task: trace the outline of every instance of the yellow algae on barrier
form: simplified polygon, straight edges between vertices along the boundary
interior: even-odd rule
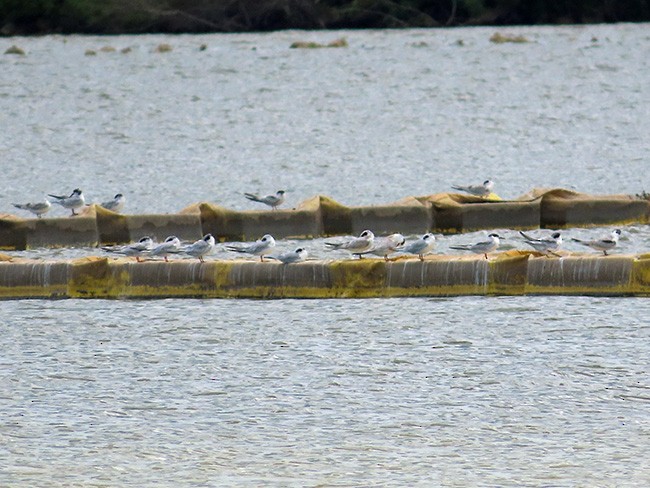
[[[490,268],[488,274],[489,278],[488,283],[488,294],[495,295],[525,295],[528,270],[528,264],[531,252],[519,251],[514,250],[498,254],[495,259],[488,260]]]
[[[599,295],[614,296],[633,295],[650,296],[650,254],[638,256],[566,255],[562,257],[547,257],[533,252],[509,251],[504,253],[491,253],[489,261],[480,256],[428,256],[424,260],[402,257],[387,262],[379,258],[330,261],[310,261],[285,265],[280,263],[238,260],[201,262],[194,260],[152,261],[140,262],[127,258],[110,259],[103,257],[92,257],[67,261],[50,262],[0,256],[0,298],[68,297],[83,298],[241,297],[250,298],[300,298],[432,296],[545,294],[550,295]]]
[[[116,298],[128,295],[129,271],[125,266],[116,266],[114,262],[109,262],[109,258],[95,257],[88,257],[74,260],[70,262],[70,272],[68,292],[68,296],[75,298]]]
[[[636,295],[650,296],[650,254],[644,254],[639,256],[633,261],[632,266],[631,289],[630,291]]]
[[[386,295],[386,289],[385,285],[387,272],[386,269],[386,261],[379,259],[356,259],[354,260],[348,260],[334,261],[329,264],[331,275],[331,286],[333,295],[340,297],[358,298],[363,297],[374,297]]]

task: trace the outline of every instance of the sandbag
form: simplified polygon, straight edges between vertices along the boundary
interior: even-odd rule
[[[541,215],[539,200],[527,201],[490,201],[469,195],[443,193],[420,198],[430,202],[433,208],[432,217],[434,231],[448,234],[493,229],[501,229],[505,228],[522,230],[538,228]]]
[[[563,189],[536,189],[521,197],[521,199],[532,198],[540,200],[541,208],[540,227],[555,229],[582,226],[617,225],[624,225],[634,223],[650,223],[650,201],[633,197],[629,195],[591,195]]]
[[[323,231],[320,216],[319,199],[311,199],[292,210],[256,211],[234,211],[209,203],[198,204],[203,234],[211,233],[220,241],[238,241],[255,240],[267,233],[272,235],[276,238],[305,238],[319,236]]]
[[[418,234],[424,234],[432,228],[432,210],[430,202],[422,202],[414,197],[407,197],[394,203],[382,206],[349,207],[349,212],[351,227],[351,234],[356,235],[367,229],[371,230],[376,235],[386,235],[394,233],[400,233],[405,235]]]

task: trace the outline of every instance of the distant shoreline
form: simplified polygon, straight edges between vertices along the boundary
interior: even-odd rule
[[[537,2],[502,0],[450,0],[435,2],[421,2],[425,6],[418,7],[416,2],[401,0],[236,0],[207,3],[199,0],[139,0],[130,2],[123,0],[102,0],[43,2],[36,7],[30,2],[15,3],[8,0],[0,0],[0,36],[64,34],[130,34],[167,33],[171,34],[264,32],[293,29],[308,30],[445,27],[474,26],[555,25],[571,24],[634,23],[650,21],[650,0],[623,0],[615,2],[603,2],[599,0],[585,0],[579,2]]]

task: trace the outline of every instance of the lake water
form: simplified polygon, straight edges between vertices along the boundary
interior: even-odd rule
[[[0,409],[3,413],[0,484],[7,486],[649,486],[650,461],[647,455],[650,431],[650,328],[648,299],[530,297],[497,298],[239,301],[223,300],[95,301],[15,301],[2,303],[3,319]]]
[[[445,299],[309,300],[10,301],[0,303],[0,413],[0,486],[639,486],[650,485],[650,300],[567,297],[449,298]],[[1,52],[14,43],[26,50],[26,57],[0,56],[0,153],[5,183],[0,190],[0,211],[11,211],[11,204],[81,187],[93,202],[123,191],[128,197],[127,213],[174,212],[196,201],[211,201],[235,208],[254,208],[241,193],[287,189],[290,206],[319,192],[351,205],[385,203],[405,196],[447,191],[451,185],[494,179],[501,197],[515,197],[534,187],[559,186],[592,193],[637,193],[648,189],[650,36],[647,24],[607,26],[515,28],[503,32],[526,35],[530,44],[490,44],[491,28],[186,36],[53,37],[0,39]],[[648,226],[624,227],[623,252],[648,251]],[[346,36],[348,49],[289,50],[293,40],[329,41]],[[72,257],[85,250],[54,250],[56,257]],[[572,230],[580,238],[607,229]],[[153,52],[162,42],[172,45],[171,53]]]
[[[10,203],[39,199],[48,193],[66,193],[79,186],[91,201],[103,201],[122,191],[128,198],[127,213],[175,212],[196,201],[212,201],[232,208],[258,208],[243,197],[243,192],[287,190],[288,204],[293,205],[316,194],[326,194],[349,206],[385,203],[407,196],[449,191],[451,185],[495,180],[495,191],[505,198],[517,197],[535,187],[566,187],[589,193],[636,193],[650,190],[648,173],[650,84],[649,30],[647,25],[513,28],[503,32],[526,35],[532,42],[524,44],[494,44],[488,40],[494,28],[395,31],[309,32],[192,36],[51,37],[1,40],[0,51],[16,43],[28,53],[25,57],[0,55],[0,144],[4,180],[13,182],[0,190],[1,211],[12,211]],[[309,50],[288,48],[296,40],[332,41],[340,36],[348,39],[349,48]],[[172,52],[153,52],[160,43],[171,44]],[[103,46],[115,47],[116,52],[100,52]],[[87,49],[97,50],[97,56],[84,56]]]

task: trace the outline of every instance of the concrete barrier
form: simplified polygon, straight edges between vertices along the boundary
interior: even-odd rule
[[[209,203],[196,204],[200,215],[203,234],[212,233],[219,241],[237,241],[254,240],[269,232],[277,238],[293,237],[304,238],[318,236],[323,233],[320,215],[319,199],[315,197],[303,203],[293,210],[249,211],[234,211]],[[190,210],[194,207],[190,207],[184,211]]]
[[[95,213],[90,210],[83,215],[72,218],[67,217],[57,218],[21,219],[10,215],[0,219],[0,249],[23,250],[44,247],[92,247],[97,246],[99,239]]]
[[[613,225],[625,225],[635,223],[650,223],[650,201],[633,197],[629,195],[591,195],[563,189],[536,189],[518,199],[523,200],[529,198],[540,201],[540,227],[556,229],[586,226]]]
[[[493,295],[563,295],[650,296],[650,254],[635,256],[569,255],[561,258],[549,258],[534,252],[509,251],[495,254],[488,261],[479,256],[429,256],[422,262],[415,258],[401,258],[387,262],[381,259],[310,261],[288,265],[274,262],[235,260],[199,262],[195,260],[147,261],[139,263],[127,258],[90,257],[68,261],[47,262],[0,255],[0,298],[153,298],[174,297],[237,298],[349,298],[423,296]]]
[[[622,225],[632,223],[650,223],[650,201],[625,195],[593,196],[560,189],[536,189],[511,202],[450,193],[405,198],[387,205],[348,207],[322,195],[310,198],[294,209],[271,211],[235,211],[209,203],[196,203],[175,214],[147,215],[120,215],[93,205],[86,208],[83,215],[74,218],[24,219],[8,214],[0,215],[0,249],[20,250],[37,247],[88,246],[132,242],[148,234],[161,241],[171,234],[185,240],[194,240],[209,232],[222,241],[239,241],[254,240],[268,232],[278,238],[307,238],[320,236],[355,235],[368,228],[378,235],[399,232],[403,234],[421,234],[430,231],[446,234],[494,229],[560,228],[601,225]]]
[[[178,214],[159,214],[125,215],[112,212],[96,205],[97,231],[101,245],[110,244],[119,244],[137,241],[144,236],[151,236],[156,242],[163,242],[168,236],[175,235],[182,240],[193,241],[203,236],[201,216],[197,208],[195,212],[183,211]]]
[[[471,232],[479,230],[505,228],[526,230],[540,227],[541,217],[541,199],[526,201],[490,201],[469,195],[451,194],[438,194],[419,198],[431,203],[432,209],[433,229],[437,232],[448,234],[453,233]]]

